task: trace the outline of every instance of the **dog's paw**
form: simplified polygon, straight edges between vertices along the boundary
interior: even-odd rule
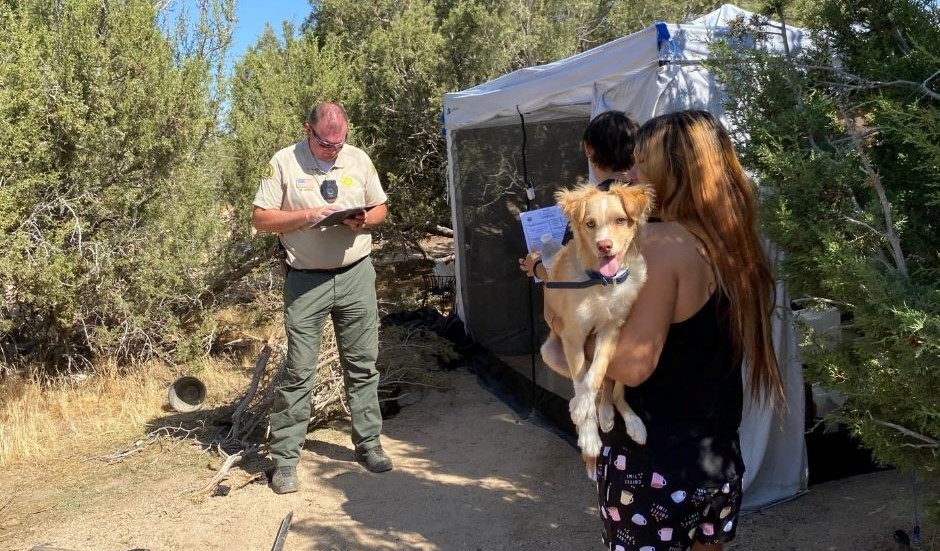
[[[595,426],[593,430],[582,430],[579,426],[579,432],[578,445],[581,450],[582,454],[585,458],[595,458],[600,454],[602,443]]]
[[[579,425],[593,418],[595,414],[595,400],[590,394],[585,392],[585,393],[576,394],[569,402],[569,410],[572,420],[575,425]]]
[[[599,426],[604,433],[609,432],[614,427],[615,417],[615,410],[612,404],[607,403],[603,403],[598,406],[597,413]]]
[[[584,463],[588,478],[595,483],[597,482],[597,457],[589,457],[583,456]]]
[[[644,423],[637,415],[633,414],[634,415],[624,415],[624,419],[627,433],[635,442],[641,445],[645,444],[647,440],[647,430]]]

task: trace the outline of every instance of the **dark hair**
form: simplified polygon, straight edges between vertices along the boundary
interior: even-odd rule
[[[592,148],[593,152],[591,159],[595,166],[614,171],[623,171],[631,169],[634,164],[634,151],[635,139],[639,125],[622,111],[606,111],[594,117],[586,127],[582,139],[583,144]]]

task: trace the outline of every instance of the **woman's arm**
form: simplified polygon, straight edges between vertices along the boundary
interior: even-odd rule
[[[670,258],[674,253],[668,250],[671,245],[653,237],[644,244],[644,254],[647,264],[647,280],[640,292],[626,321],[622,327],[618,345],[607,371],[607,376],[628,386],[634,387],[646,381],[656,368],[674,314],[678,291],[678,280]]]
[[[649,227],[641,245],[647,264],[647,280],[622,328],[616,352],[606,375],[629,386],[636,386],[647,380],[656,368],[671,325],[688,319],[701,309],[715,289],[714,275],[697,239],[678,223],[658,223]]]

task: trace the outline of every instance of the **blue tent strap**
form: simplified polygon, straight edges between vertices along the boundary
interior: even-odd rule
[[[663,22],[658,22],[655,24],[657,31],[657,48],[661,49],[663,42],[668,42],[671,38],[667,25]]]
[[[660,55],[660,65],[666,65],[672,60],[683,59],[684,55],[681,48],[669,31],[667,24],[663,22],[657,22],[655,25],[657,32],[657,49]]]

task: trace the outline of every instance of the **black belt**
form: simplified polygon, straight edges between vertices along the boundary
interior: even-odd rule
[[[289,271],[296,271],[304,273],[325,274],[338,274],[346,272],[356,266],[368,257],[368,256],[361,258],[350,264],[342,267],[327,269],[306,269],[296,268],[288,266]]]

